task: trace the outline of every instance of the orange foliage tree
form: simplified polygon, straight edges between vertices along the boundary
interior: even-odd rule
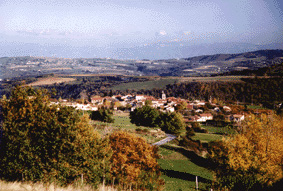
[[[144,190],[161,190],[162,186],[164,182],[160,177],[161,174],[159,168],[157,161],[158,156],[157,151],[157,147],[149,145],[144,139],[133,134],[121,131],[117,131],[110,135],[109,139],[110,143],[113,153],[111,160],[112,164],[111,171],[113,180],[120,185],[131,187],[131,189]]]
[[[276,182],[282,180],[283,176],[283,121],[282,117],[262,115],[263,116],[251,116],[244,124],[241,132],[231,137],[224,139],[220,144],[212,146],[210,150],[210,158],[214,161],[217,166],[215,170],[217,179],[221,187],[226,187],[232,190],[257,190],[270,187]]]

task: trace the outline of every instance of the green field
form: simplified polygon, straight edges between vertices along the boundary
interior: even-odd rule
[[[155,128],[146,127],[142,126],[136,126],[136,125],[131,123],[128,114],[116,114],[112,117],[114,118],[114,123],[106,123],[98,121],[93,121],[95,127],[98,132],[102,134],[107,134],[117,130],[124,130],[133,133],[135,133],[141,137],[145,138],[146,139],[148,143],[153,143],[158,141],[162,139],[163,138],[157,138],[149,132],[151,130]],[[145,131],[143,132],[138,133],[137,134],[136,129],[140,129]]]
[[[165,181],[165,190],[168,191],[174,190],[181,191],[191,191],[195,190],[196,183],[195,185],[196,176],[198,176],[199,186],[199,190],[205,190],[209,187],[210,183],[213,179],[212,172],[211,172],[205,168],[206,163],[204,158],[200,157],[191,151],[186,150],[177,146],[169,144],[164,145],[160,146],[159,150],[161,157],[158,161],[163,173],[162,177]]]
[[[208,190],[210,184],[213,179],[213,173],[207,169],[207,164],[206,159],[198,155],[193,152],[176,145],[172,143],[168,143],[159,147],[160,160],[158,159],[162,172],[162,177],[165,181],[165,190],[168,191],[176,190],[179,191],[192,191],[196,190],[195,185],[196,176],[198,176],[199,186],[199,190]],[[150,130],[152,128],[140,126],[139,127],[131,123],[128,114],[123,113],[121,114],[115,114],[114,116],[115,122],[111,124],[108,124],[96,121],[95,124],[103,125],[113,129],[120,129],[129,131],[135,133],[137,128]],[[206,126],[209,132],[208,134],[202,133],[198,133],[192,138],[195,140],[199,140],[202,142],[207,142],[221,139],[224,136],[212,133],[219,133],[219,128]],[[138,135],[146,138],[149,143],[153,143],[159,140],[154,137],[148,134],[150,133],[143,134],[138,134]],[[102,129],[99,131],[103,131]]]
[[[178,81],[177,79],[165,78],[162,79],[150,81],[140,82],[133,82],[120,84],[112,87],[110,88],[114,90],[119,90],[121,91],[129,89],[130,90],[140,90],[144,89],[147,90],[155,88],[164,88],[169,84],[173,84]]]
[[[236,130],[232,128],[227,126],[228,127],[222,127],[206,126],[202,126],[202,128],[206,129],[210,133],[225,135],[230,134],[235,134],[236,132]]]
[[[200,133],[195,133],[195,135],[191,138],[194,140],[199,140],[204,143],[205,142],[209,142],[219,140],[221,140],[223,136],[221,135],[214,134]]]

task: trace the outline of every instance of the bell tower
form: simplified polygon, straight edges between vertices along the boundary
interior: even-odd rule
[[[166,98],[166,93],[165,95],[164,91],[162,91],[162,100],[165,100]]]

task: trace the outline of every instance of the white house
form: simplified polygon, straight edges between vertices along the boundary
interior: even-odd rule
[[[202,119],[204,123],[205,122],[208,120],[213,120],[213,115],[210,113],[203,113],[205,114],[200,114],[201,121]]]
[[[91,98],[91,103],[93,104],[97,104],[98,105],[103,104],[103,102],[104,98],[99,96],[95,96]]]
[[[135,98],[137,101],[141,101],[145,99],[143,95],[136,95]]]
[[[227,112],[231,112],[232,111],[230,107],[226,106],[223,106],[223,110]]]
[[[233,117],[229,118],[233,120],[231,121],[238,122],[243,121],[245,119],[244,115],[240,114],[235,114],[231,116]]]

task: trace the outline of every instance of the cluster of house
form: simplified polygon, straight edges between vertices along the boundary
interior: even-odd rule
[[[205,101],[201,101],[197,100],[190,102],[184,99],[172,97],[167,97],[163,91],[162,96],[158,99],[152,96],[142,95],[114,95],[111,97],[105,97],[95,96],[91,97],[91,102],[87,104],[83,104],[74,102],[69,102],[66,100],[61,100],[60,105],[71,106],[77,109],[84,110],[89,110],[93,111],[98,110],[98,108],[103,106],[106,107],[111,107],[115,110],[118,110],[121,106],[128,109],[129,111],[133,111],[136,107],[141,107],[146,104],[146,101],[149,101],[151,106],[160,110],[164,112],[174,112],[177,105],[182,103],[186,103],[186,111],[194,111],[197,115],[190,116],[185,119],[189,122],[205,122],[209,120],[213,120],[213,112],[218,112],[221,110],[216,104],[212,112],[204,112],[202,108],[206,103]],[[237,122],[244,120],[244,114],[231,114],[226,116],[226,120]],[[222,109],[226,111],[232,111],[228,106],[224,106]],[[58,102],[54,102],[53,104],[58,104]]]

